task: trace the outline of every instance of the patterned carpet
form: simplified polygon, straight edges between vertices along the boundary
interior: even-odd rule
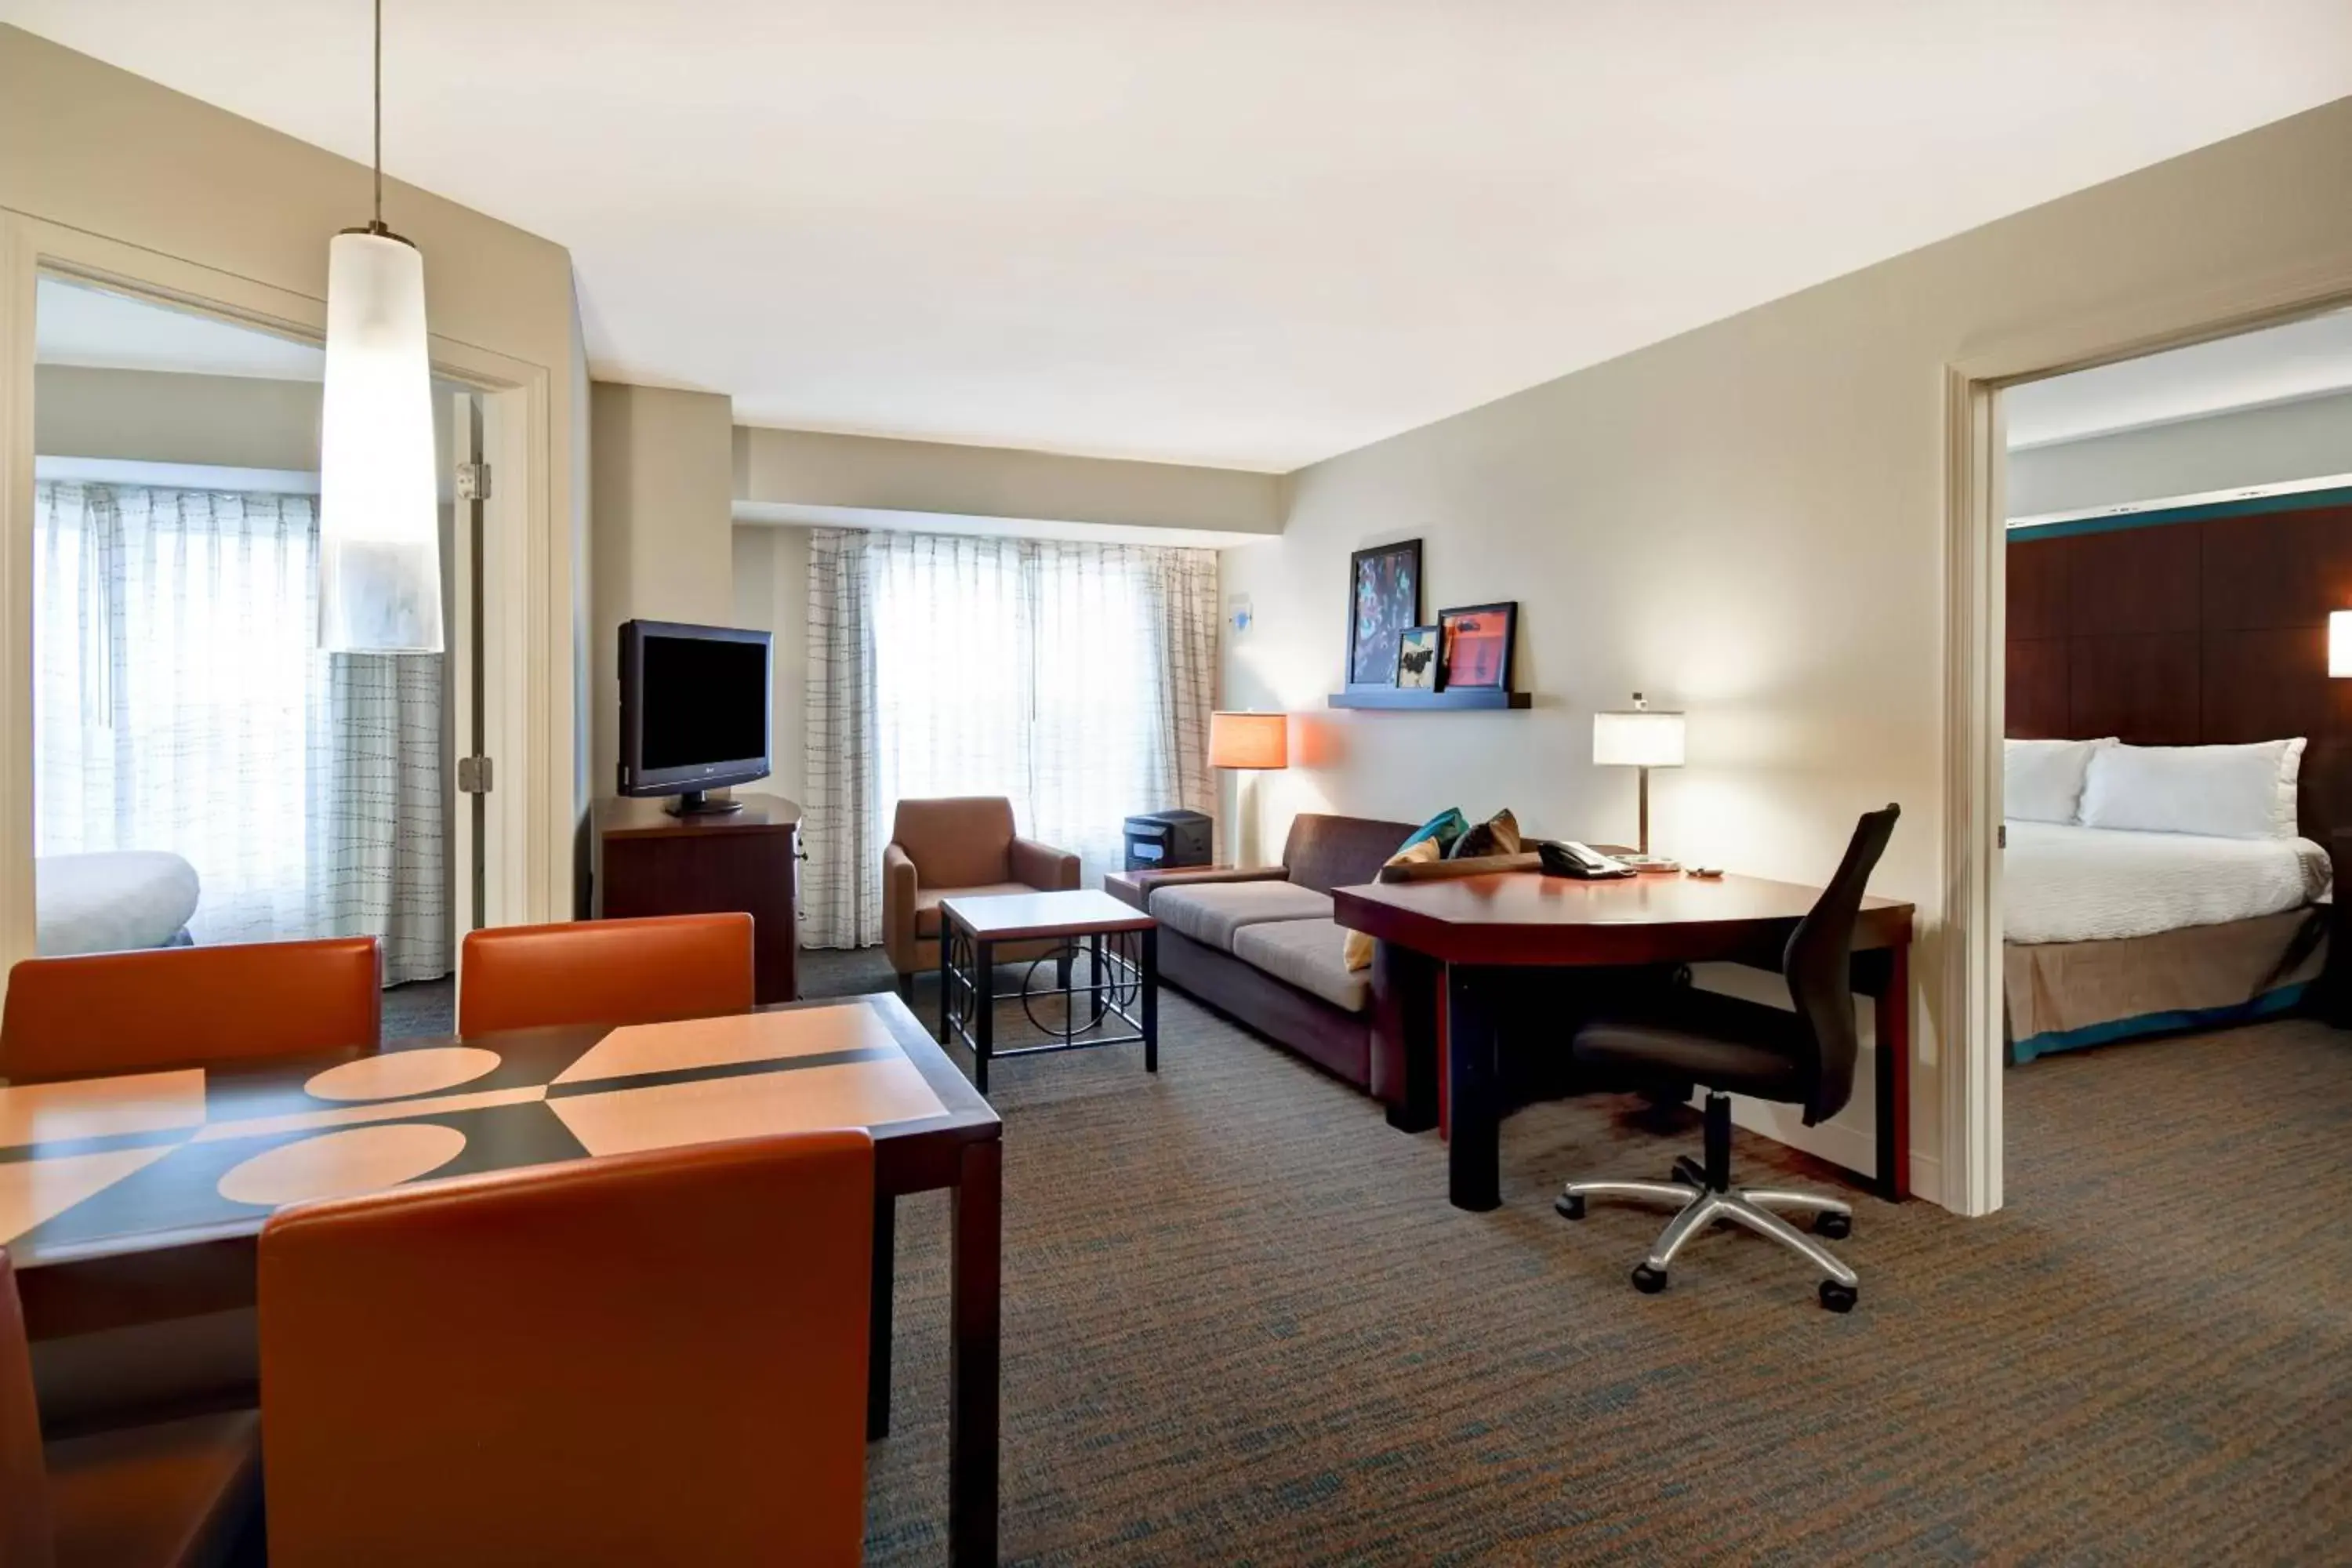
[[[2009,1074],[2010,1208],[1985,1221],[1858,1199],[1856,1236],[1841,1248],[1863,1275],[1862,1304],[1845,1319],[1820,1310],[1801,1265],[1744,1234],[1711,1235],[1684,1254],[1668,1294],[1642,1298],[1625,1281],[1661,1216],[1620,1206],[1570,1226],[1549,1205],[1569,1173],[1656,1174],[1697,1135],[1657,1136],[1632,1101],[1595,1099],[1532,1107],[1505,1126],[1502,1210],[1473,1216],[1445,1205],[1443,1145],[1388,1130],[1375,1105],[1171,992],[1159,1078],[1146,1079],[1135,1047],[999,1064],[993,1099],[1007,1121],[1003,1550],[1016,1563],[1286,1563],[2347,1561],[2352,1551],[2352,1039],[2305,1021],[2047,1058]],[[869,1449],[869,1563],[944,1562],[946,1202],[931,1196],[901,1205],[894,1436]],[[812,996],[888,988],[878,953],[805,953],[803,983]],[[1743,1176],[1835,1181],[1799,1155],[1743,1135],[1736,1157]]]
[[[1846,1319],[1819,1310],[1804,1268],[1769,1244],[1729,1233],[1693,1244],[1665,1296],[1640,1297],[1625,1279],[1662,1218],[1619,1207],[1571,1226],[1549,1205],[1569,1172],[1658,1173],[1696,1132],[1661,1140],[1629,1100],[1592,1100],[1533,1107],[1506,1125],[1503,1209],[1473,1216],[1445,1205],[1442,1144],[1390,1131],[1371,1102],[1170,993],[1160,1077],[1147,1079],[1134,1047],[998,1065],[993,1099],[1007,1120],[1003,1551],[1014,1563],[1349,1563],[1977,1561],[2108,1562],[2344,1559],[2352,1537],[2352,1194],[2339,1179],[2352,1127],[2352,1039],[2304,1022],[2046,1059],[2010,1075],[2011,1208],[1985,1221],[1864,1200],[1845,1253],[1863,1275],[1863,1303]],[[943,1562],[946,1205],[934,1197],[901,1205],[895,1434],[869,1451],[869,1563]],[[809,994],[886,988],[877,954],[806,954]],[[1801,1156],[1743,1136],[1739,1169],[1832,1180]]]

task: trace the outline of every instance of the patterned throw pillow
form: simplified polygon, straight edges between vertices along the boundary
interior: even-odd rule
[[[1522,852],[1523,841],[1514,813],[1506,807],[1486,821],[1470,828],[1446,852],[1446,858],[1462,859],[1483,857],[1517,855]]]
[[[1344,959],[1347,969],[1352,971],[1369,968],[1373,958],[1375,939],[1367,933],[1351,930],[1347,932],[1344,947]],[[1386,861],[1386,865],[1436,862],[1441,857],[1436,839],[1416,837]]]

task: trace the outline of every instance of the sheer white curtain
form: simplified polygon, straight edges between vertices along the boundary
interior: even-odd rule
[[[1212,552],[1025,540],[818,530],[813,538],[809,637],[806,942],[814,946],[862,945],[880,940],[879,855],[898,798],[989,793],[1010,797],[1022,832],[1081,855],[1089,879],[1121,862],[1121,820],[1130,813],[1177,806],[1209,809],[1204,731],[1214,682],[1215,556]]]
[[[190,933],[203,943],[367,933],[384,938],[388,981],[446,973],[448,947],[441,764],[439,658],[326,655],[316,649],[316,502],[312,497],[41,482],[36,486],[34,580],[36,839],[41,856],[117,849],[169,849],[195,867],[202,892]]]

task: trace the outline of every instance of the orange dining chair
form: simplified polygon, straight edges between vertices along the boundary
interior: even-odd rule
[[[318,1053],[351,1047],[373,1049],[381,1044],[381,962],[375,937],[352,937],[294,942],[173,948],[23,960],[10,969],[5,1009],[0,1011],[0,1076],[13,1080],[121,1074],[210,1062]]]
[[[259,1460],[257,1415],[252,1412],[189,1417],[44,1444],[19,1298],[7,1253],[0,1249],[0,1568],[54,1568],[79,1563],[143,1568],[227,1563],[258,1508]]]
[[[111,1075],[379,1047],[381,1040],[381,965],[376,938],[352,938],[177,948],[25,960],[12,967],[0,1023],[0,1076],[13,1081]],[[157,1274],[174,1288],[142,1300],[142,1320],[43,1341],[34,1353],[41,1396],[51,1423],[82,1430],[200,1407],[250,1406],[256,1396],[258,1355],[252,1309],[227,1301],[203,1270],[173,1263]]]
[[[747,912],[725,912],[482,929],[467,933],[462,943],[457,986],[457,1028],[462,1037],[511,1029],[580,1024],[642,1024],[746,1012],[754,1005],[753,921]]]
[[[713,1143],[436,1182],[285,1208],[267,1221],[258,1245],[269,1557],[278,1568],[344,1563],[708,1563],[855,1564],[861,1552],[875,1154],[867,1132],[854,1129]]]

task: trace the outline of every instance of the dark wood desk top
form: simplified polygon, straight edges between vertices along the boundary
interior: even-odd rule
[[[420,1178],[473,1174],[656,1148],[822,1128],[867,1126],[876,1139],[877,1185],[890,1193],[952,1185],[964,1145],[1002,1136],[1000,1119],[894,994],[787,1005],[744,1015],[652,1026],[567,1027],[395,1042],[382,1051],[0,1087],[0,1237],[30,1290],[44,1268],[254,1237],[274,1208],[309,1198],[376,1191]]]
[[[1591,880],[1508,872],[1459,878],[1340,888],[1334,892],[1336,920],[1342,925],[1449,963],[1495,964],[1629,963],[1751,956],[1758,942],[1781,935],[1811,909],[1821,890],[1802,885],[1736,875],[1703,879],[1679,874]],[[1860,950],[1901,945],[1911,940],[1912,905],[1873,896],[1865,899],[1854,942]]]
[[[659,797],[606,797],[597,802],[594,815],[597,832],[614,837],[691,835],[793,830],[800,826],[803,814],[799,804],[780,796],[738,791],[730,795],[743,808],[737,812],[672,815],[666,809],[667,801]]]

